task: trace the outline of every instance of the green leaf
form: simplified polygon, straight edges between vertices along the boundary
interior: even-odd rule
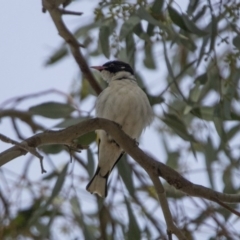
[[[205,36],[204,38],[203,36],[202,44],[200,50],[199,56],[198,59],[197,65],[198,67],[200,63],[205,54],[205,49],[208,43],[210,38],[209,36]]]
[[[216,17],[215,18],[214,14],[212,14],[211,25],[211,31],[210,36],[211,34],[211,39],[209,47],[209,53],[214,49],[215,43],[216,38],[218,33],[218,23]]]
[[[207,142],[207,143],[204,148],[205,154],[206,169],[208,174],[210,184],[211,184],[212,189],[214,189],[214,177],[212,167],[212,163],[217,160],[217,156],[218,152],[214,147],[212,143],[212,141],[210,137],[208,137]]]
[[[131,16],[128,20],[124,22],[121,28],[120,33],[120,40],[124,39],[129,34],[140,21],[140,18],[137,16]]]
[[[238,35],[232,39],[234,40],[232,41],[234,46],[239,50],[240,50],[240,36]]]
[[[58,194],[61,190],[65,180],[67,173],[68,168],[68,164],[66,164],[60,173],[54,187],[51,195],[49,199],[47,200],[46,205],[50,204],[52,201]]]
[[[190,99],[193,103],[197,103],[199,100],[201,93],[201,89],[200,84],[198,81],[195,85],[190,91],[189,97]]]
[[[96,140],[96,136],[95,132],[92,132],[88,133],[78,138],[77,141],[79,144],[85,145],[89,145]]]
[[[147,68],[151,69],[155,69],[156,67],[153,55],[153,46],[150,42],[146,44],[145,43],[145,47],[144,52],[145,50],[144,64]]]
[[[187,141],[191,141],[195,142],[195,140],[192,135],[189,134],[185,125],[184,122],[175,115],[171,114],[165,114],[163,119],[162,117],[162,121],[166,124],[182,138]]]
[[[105,57],[109,59],[110,55],[109,40],[110,32],[111,34],[109,26],[105,25],[104,25],[100,27],[99,36],[99,43],[101,47],[102,51],[105,56]]]
[[[168,150],[168,157],[166,163],[166,165],[176,170],[178,169],[178,162],[180,154],[180,153],[176,151],[170,152]]]
[[[87,25],[79,27],[74,33],[74,35],[77,39],[78,38],[82,36],[86,36],[84,35],[89,34],[90,31],[96,28],[98,28],[102,26],[102,22],[98,21]]]
[[[127,208],[129,220],[127,235],[127,239],[130,240],[137,239],[141,239],[141,234],[140,229],[136,220],[136,218],[132,211],[130,204],[128,200],[128,199],[125,198],[125,201]]]
[[[173,8],[169,5],[168,8],[169,15],[174,24],[175,24],[181,28],[182,29],[189,32],[189,31],[183,19],[182,15],[181,15]]]
[[[48,207],[52,202],[53,200],[58,194],[62,188],[64,181],[66,177],[68,166],[68,164],[66,164],[60,173],[54,187],[51,195],[47,200],[45,204],[38,208],[36,212],[34,214],[30,219],[28,223],[29,225],[30,226],[39,220],[39,217],[46,211]]]
[[[150,41],[149,33],[148,35],[143,29],[141,21],[140,23],[139,23],[134,27],[133,31],[137,36],[145,41],[148,41],[146,42]]]
[[[161,103],[165,101],[165,99],[160,95],[156,96],[150,95],[149,94],[147,95],[151,106],[153,106],[153,105]]]
[[[84,221],[82,210],[80,206],[80,203],[77,197],[75,196],[74,196],[70,199],[71,209],[73,214],[76,220],[76,221],[79,225],[79,226],[83,231],[84,238],[88,240],[93,240],[97,239],[93,236],[93,230],[92,232],[88,224],[87,225]]]
[[[205,74],[200,75],[196,78],[194,82],[197,83],[198,82],[202,85],[203,85],[208,81],[208,77],[207,73],[203,73]]]
[[[163,0],[155,0],[153,3],[152,7],[150,8],[151,14],[153,17],[153,18],[157,19],[161,18],[161,14],[164,2]],[[155,25],[154,25],[150,23],[149,22],[147,29],[147,35],[148,37],[153,35],[153,32]]]
[[[214,115],[215,107],[210,107],[204,106],[202,107],[196,107],[191,110],[191,113],[201,119],[203,119],[209,121],[213,121]]]
[[[164,0],[155,0],[153,3],[152,8],[151,6],[151,11],[154,16],[157,14],[157,15],[161,13],[162,11],[163,6],[164,2]]]
[[[190,37],[191,36],[187,36],[186,38],[186,36],[182,34],[180,35],[179,36],[179,41],[181,42],[182,46],[191,51],[194,52],[197,48],[196,44],[194,42]]]
[[[43,116],[49,118],[55,119],[59,118],[63,118],[69,116],[75,109],[71,105],[67,104],[60,103],[56,102],[46,102],[32,107],[29,109],[30,113],[37,115]]]
[[[65,45],[62,46],[58,49],[60,50],[55,51],[49,58],[45,63],[45,65],[50,65],[54,64],[63,58],[68,55],[68,53],[67,49]]]
[[[64,150],[63,145],[55,144],[51,144],[53,145],[47,145],[39,147],[39,149],[47,154],[57,154],[63,150],[63,148]]]
[[[225,193],[232,194],[236,193],[236,189],[234,187],[232,178],[233,174],[233,169],[231,165],[231,164],[227,166],[229,167],[226,167],[223,173],[222,179],[225,186],[223,192]]]
[[[228,132],[226,132],[227,139],[230,140],[236,136],[236,134],[238,134],[240,130],[240,124],[236,124],[238,125],[231,127],[233,128],[230,128]]]
[[[127,161],[127,156],[128,155],[124,154],[118,163],[117,166],[119,173],[127,189],[130,194],[130,195],[134,196],[135,191],[133,183],[132,174],[132,172]]]
[[[53,127],[55,128],[65,128],[79,123],[85,120],[89,119],[89,117],[79,117],[77,118],[68,118],[64,120],[58,124]]]
[[[158,20],[157,20],[153,17],[152,17],[150,13],[146,11],[146,9],[142,7],[140,7],[137,12],[137,15],[141,18],[139,19],[145,20],[155,26],[158,26],[162,28],[162,29],[166,29],[166,26],[163,24]]]
[[[87,151],[87,157],[88,161],[87,166],[87,170],[89,174],[89,176],[93,176],[95,169],[95,163],[94,159],[93,154],[90,148],[88,148]]]
[[[186,27],[187,27],[189,32],[193,33],[199,36],[204,36],[208,34],[209,34],[209,33],[203,30],[202,30],[196,26],[194,22],[191,20],[189,18],[186,14],[183,14],[182,17]]]
[[[135,56],[135,42],[133,36],[133,34],[131,33],[129,33],[126,38],[126,54],[128,59],[128,63],[132,66],[136,65],[135,64],[134,58]]]

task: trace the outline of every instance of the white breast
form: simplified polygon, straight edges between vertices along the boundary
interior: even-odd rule
[[[114,121],[120,124],[125,132],[130,136],[137,139],[140,135],[142,131],[145,127],[151,123],[153,117],[153,113],[147,97],[145,93],[138,86],[136,82],[131,80],[115,80],[110,82],[108,87],[100,94],[97,100],[96,107],[96,116]]]

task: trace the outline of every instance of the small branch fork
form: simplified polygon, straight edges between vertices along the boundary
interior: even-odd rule
[[[37,157],[40,161],[41,171],[42,173],[46,173],[47,172],[44,168],[43,163],[43,156],[42,156],[37,152],[36,148],[28,146],[27,142],[23,141],[24,142],[20,143],[7,137],[2,134],[0,134],[0,140],[4,142],[12,144],[26,151],[27,152],[28,152]]]
[[[82,54],[79,48],[85,46],[80,43],[77,40],[74,36],[67,28],[64,23],[62,19],[62,15],[64,14],[77,15],[82,15],[82,13],[78,12],[76,12],[68,11],[64,9],[60,9],[56,3],[59,1],[51,0],[42,0],[43,10],[43,12],[48,11],[58,31],[60,36],[69,44],[72,54],[81,71],[92,87],[98,96],[100,94],[102,90],[89,68],[87,63]]]
[[[136,142],[123,132],[121,128],[115,123],[107,119],[93,118],[79,123],[62,130],[56,131],[47,131],[35,135],[27,139],[21,143],[19,143],[4,136],[5,135],[0,135],[1,140],[15,144],[15,146],[1,153],[0,154],[0,166],[1,166],[12,160],[29,152],[38,157],[39,157],[34,148],[44,145],[57,144],[61,144],[76,148],[76,145],[73,140],[87,133],[100,129],[104,130],[113,137],[114,140],[120,145],[123,150],[139,163],[148,174],[153,182],[160,202],[162,206],[162,210],[167,224],[169,240],[171,238],[171,234],[175,234],[180,240],[186,239],[178,228],[174,224],[165,194],[165,191],[159,178],[160,177],[164,178],[172,186],[190,196],[203,198],[217,203],[231,211],[233,213],[239,216],[240,213],[226,205],[225,203],[240,203],[240,194],[226,194],[214,191],[213,190],[200,185],[194,184],[183,177],[177,172],[171,168],[147,155],[136,145]]]

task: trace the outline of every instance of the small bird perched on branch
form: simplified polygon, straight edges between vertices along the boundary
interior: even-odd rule
[[[93,66],[92,68],[96,69],[100,72],[103,79],[108,83],[108,87],[98,96],[96,104],[96,115],[97,117],[111,120],[119,124],[124,132],[134,139],[138,139],[143,131],[153,120],[153,112],[148,99],[146,95],[138,85],[133,70],[129,64],[121,61],[110,61],[101,66]],[[118,144],[112,139],[110,135],[103,130],[97,130],[98,139],[98,156],[99,160],[97,169],[93,177],[86,187],[87,190],[91,193],[95,193],[102,197],[107,197],[107,181],[112,169],[124,153]]]

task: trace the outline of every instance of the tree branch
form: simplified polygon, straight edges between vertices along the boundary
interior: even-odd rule
[[[173,221],[166,196],[166,193],[164,188],[157,174],[158,173],[154,171],[150,171],[146,173],[148,173],[154,185],[159,201],[161,205],[162,211],[167,225],[167,229],[168,235],[175,234],[178,238],[180,240],[186,240],[186,238],[183,234],[180,229],[177,228]]]
[[[145,171],[149,173],[151,172],[165,179],[172,186],[188,195],[207,199],[217,203],[219,202],[238,203],[240,202],[240,194],[227,194],[221,193],[200,185],[192,183],[183,177],[176,171],[171,168],[147,155],[136,145],[135,141],[122,131],[118,124],[106,119],[94,118],[79,123],[62,130],[56,131],[47,131],[35,135],[23,141],[30,147],[38,147],[43,145],[60,144],[64,144],[70,146],[74,146],[73,140],[87,133],[94,131],[98,129],[102,129],[109,133],[113,138],[124,150],[128,154],[145,169]],[[0,166],[1,166],[14,159],[27,153],[24,149],[15,146],[5,151],[0,154]]]
[[[12,109],[7,109],[5,110],[1,110],[0,113],[0,119],[4,117],[18,118],[30,126],[33,132],[36,132],[38,130],[44,130],[44,127],[34,122],[33,117],[29,112],[16,110]]]
[[[92,88],[93,88],[97,95],[99,95],[100,94],[102,90],[98,83],[95,79],[92,73],[89,68],[87,63],[84,58],[79,48],[80,47],[84,47],[83,45],[79,43],[72,33],[68,30],[64,23],[62,19],[62,10],[61,10],[55,5],[55,1],[47,0],[43,0],[42,3],[43,3],[43,7],[49,12],[52,19],[58,31],[60,36],[69,44],[72,54],[75,59],[75,60],[84,76],[89,82]]]

